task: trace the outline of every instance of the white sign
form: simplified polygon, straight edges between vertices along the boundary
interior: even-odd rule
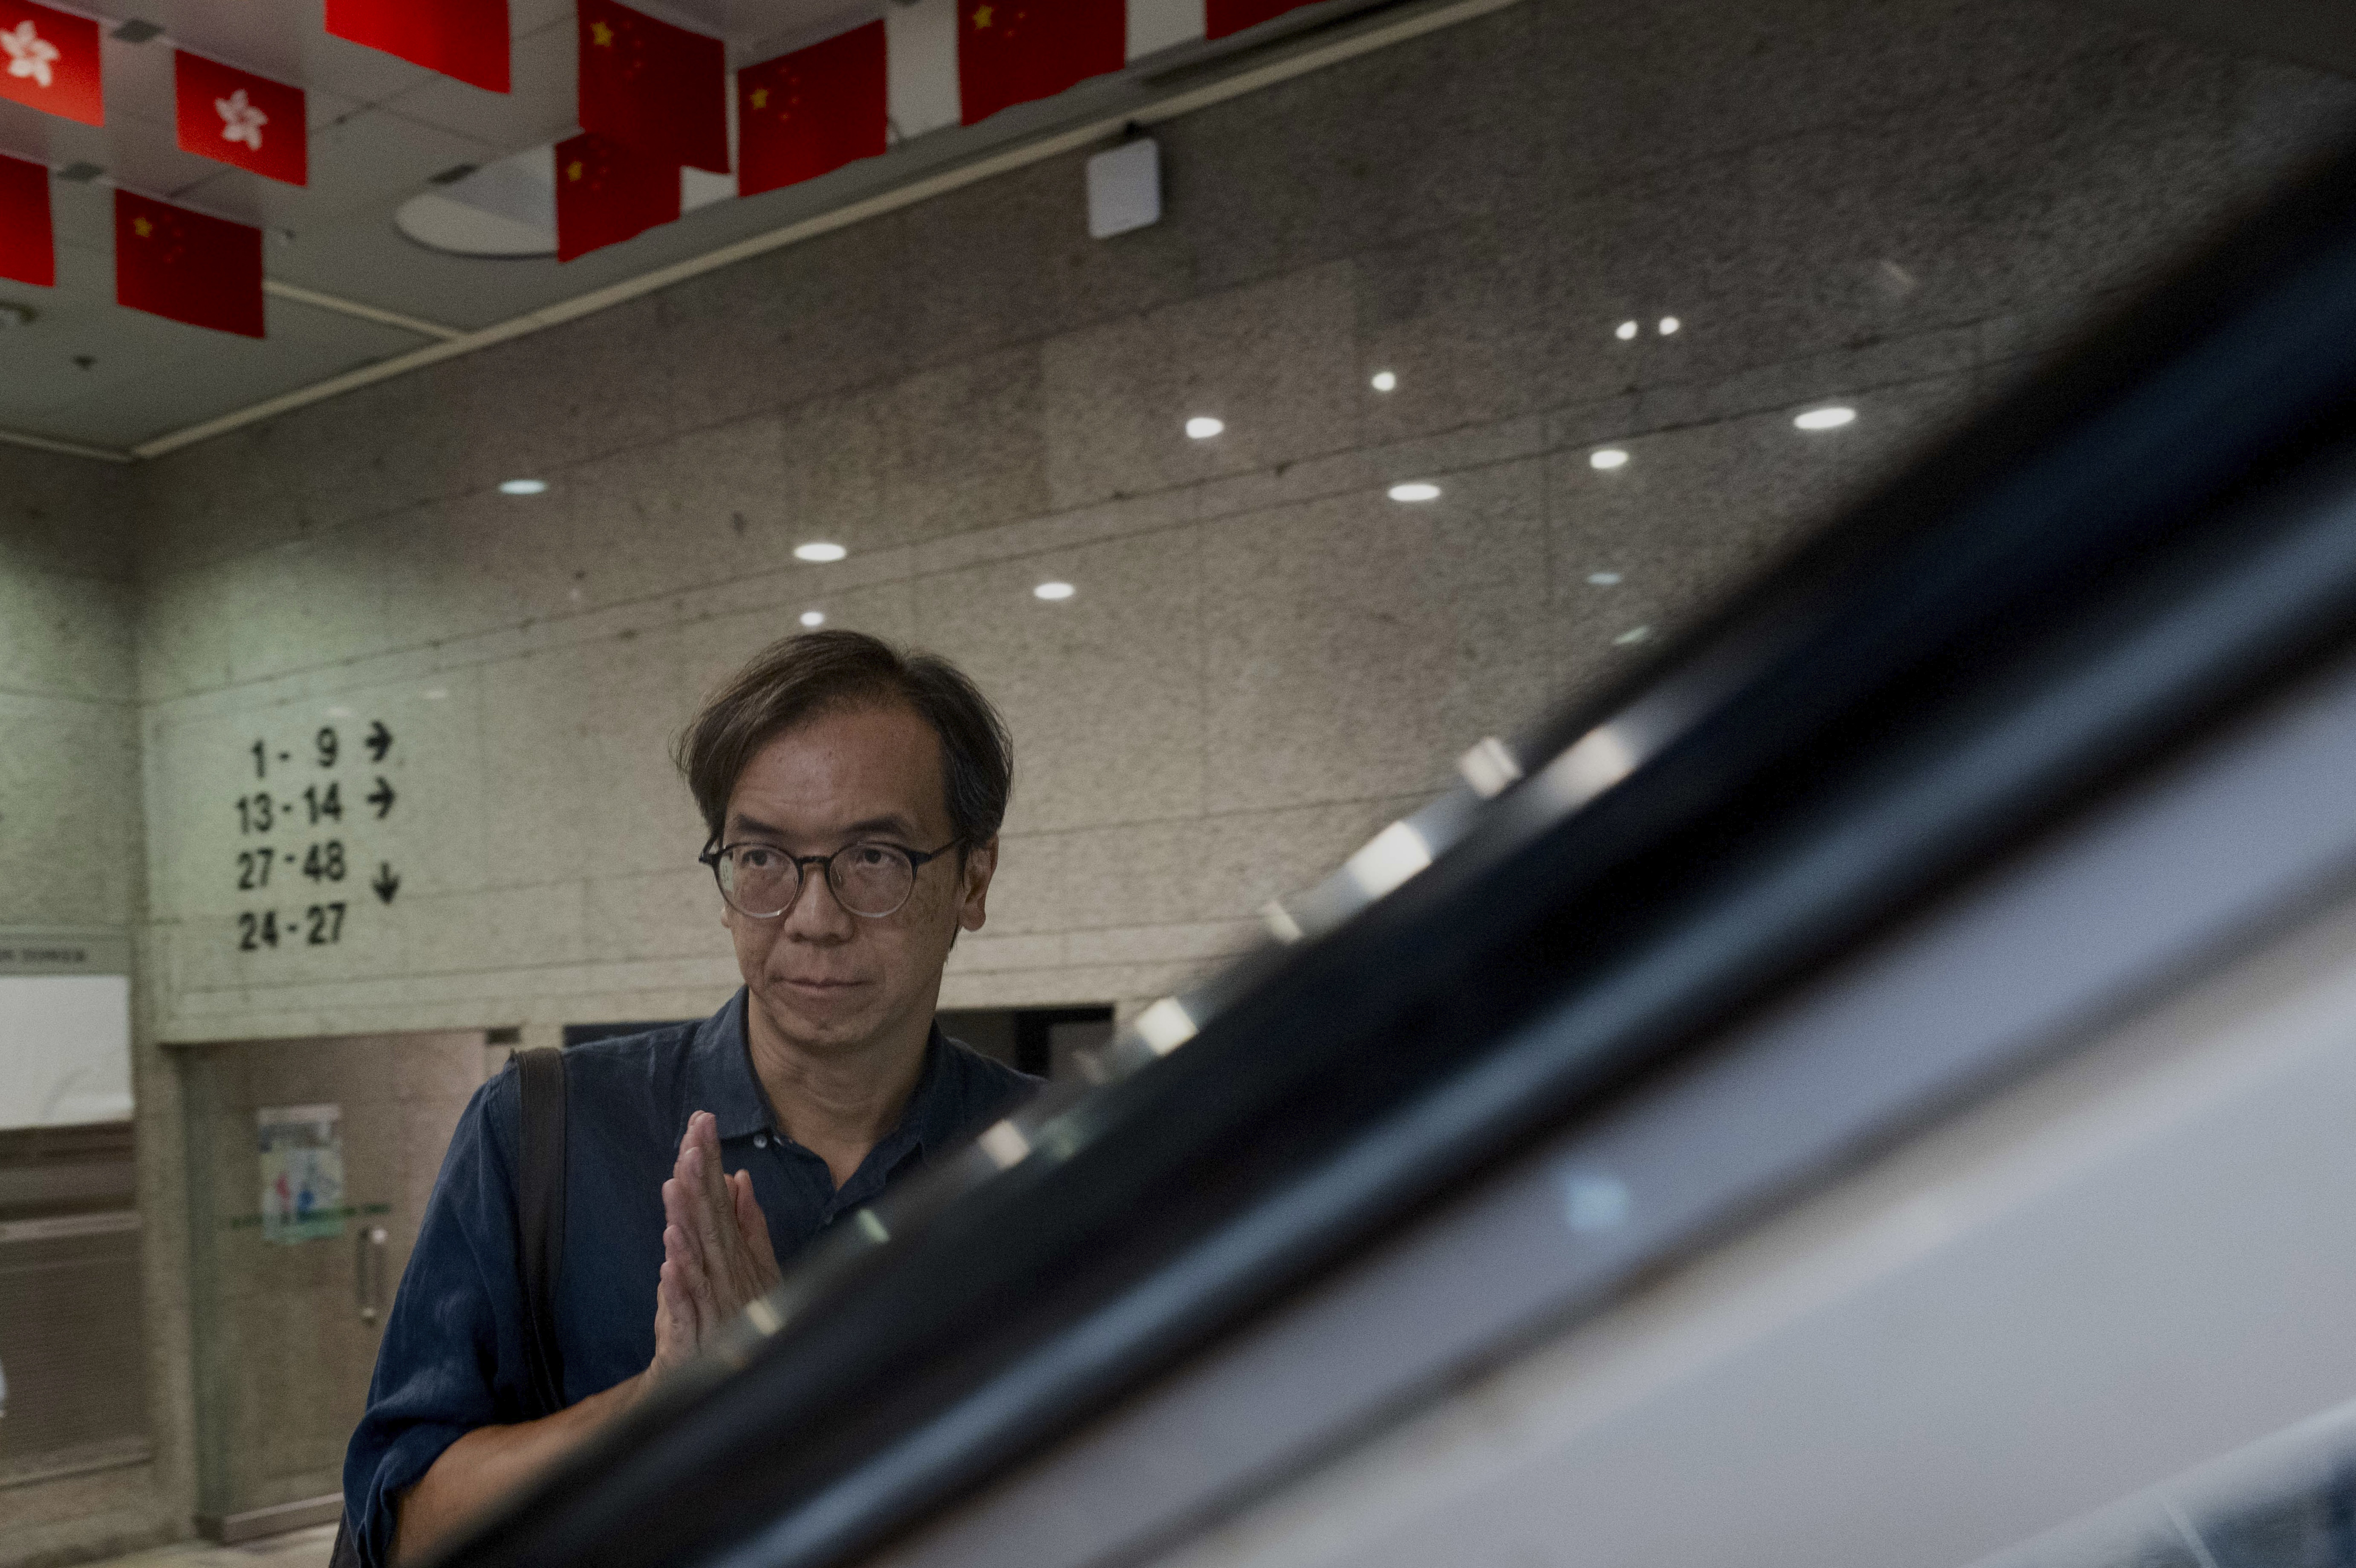
[[[123,975],[0,975],[0,1129],[126,1121],[132,1115],[129,980]]]

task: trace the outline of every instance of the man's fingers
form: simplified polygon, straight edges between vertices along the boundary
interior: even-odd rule
[[[698,1163],[702,1175],[705,1194],[712,1205],[715,1221],[730,1214],[733,1208],[722,1152],[718,1140],[716,1117],[708,1113],[698,1113],[691,1117],[689,1133],[700,1156]]]
[[[692,1233],[704,1271],[715,1278],[724,1277],[729,1242],[723,1221],[726,1209],[715,1210],[708,1172],[709,1164],[701,1147],[691,1146],[681,1157],[682,1198],[687,1215],[687,1229]]]
[[[774,1286],[781,1276],[766,1218],[754,1194],[750,1173],[740,1171],[731,1178],[735,1219],[739,1235],[760,1277],[759,1284],[763,1292]]]

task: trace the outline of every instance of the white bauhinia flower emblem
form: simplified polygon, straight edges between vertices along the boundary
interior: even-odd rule
[[[53,84],[52,63],[61,57],[57,46],[38,37],[33,21],[26,18],[15,29],[0,29],[0,49],[4,49],[8,59],[8,76],[31,79],[38,87],[48,88]]]
[[[216,99],[214,105],[225,123],[221,133],[224,139],[243,144],[258,153],[262,145],[262,127],[267,123],[269,117],[264,112],[250,103],[246,90],[240,88],[226,99]]]

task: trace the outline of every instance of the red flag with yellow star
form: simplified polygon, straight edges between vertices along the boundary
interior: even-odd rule
[[[958,52],[962,123],[970,125],[1009,106],[1055,95],[1087,78],[1122,69],[1126,61],[1126,0],[960,0]]]
[[[386,52],[487,91],[504,93],[510,90],[510,45],[508,0],[325,0],[325,31],[334,36]]]
[[[28,0],[0,0],[0,97],[20,101],[46,112],[93,125],[104,124],[100,33],[97,22]]]
[[[555,148],[558,259],[563,262],[680,218],[681,193],[680,169],[675,164],[644,155],[589,132],[558,143]]]
[[[725,175],[730,169],[727,143],[724,48],[721,41],[641,14],[613,0],[579,0],[579,119],[583,129],[650,157]]]
[[[878,19],[804,48],[738,71],[739,195],[748,196],[816,177],[851,161],[882,155],[886,149],[887,91],[884,23]]]
[[[55,257],[48,167],[43,165],[0,155],[0,277],[42,286],[55,286]]]
[[[184,323],[259,338],[265,335],[261,229],[188,210],[118,188],[114,193],[116,291],[118,304]]]

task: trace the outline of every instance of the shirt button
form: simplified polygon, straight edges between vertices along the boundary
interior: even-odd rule
[[[765,1132],[759,1132],[755,1135],[753,1141],[755,1148],[766,1148],[768,1142],[768,1135]]]

